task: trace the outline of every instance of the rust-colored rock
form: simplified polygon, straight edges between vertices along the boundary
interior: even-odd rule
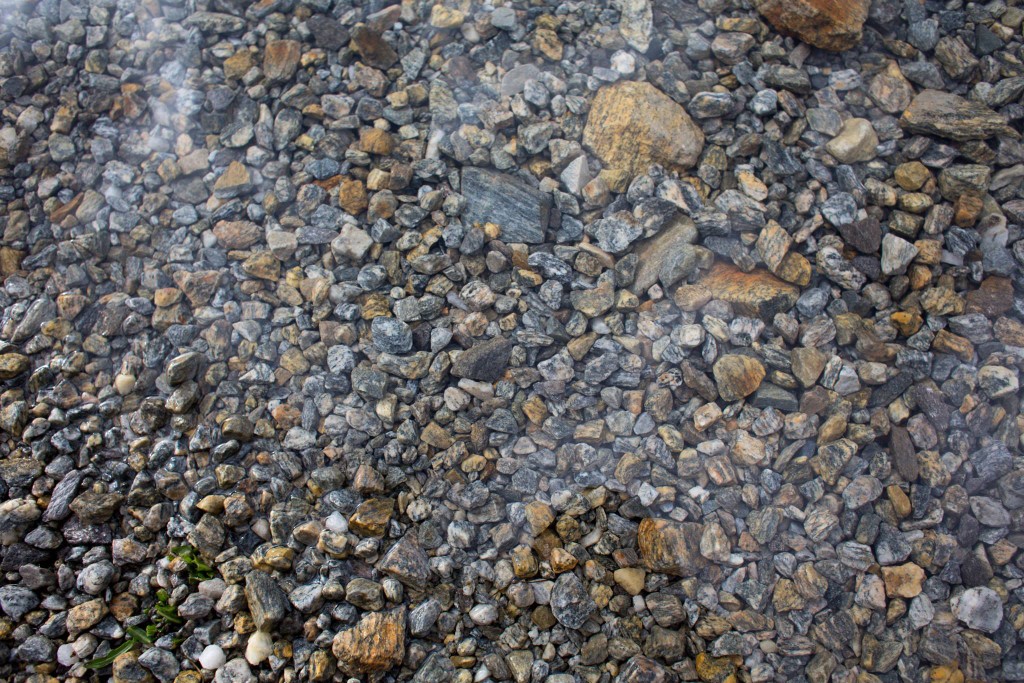
[[[871,0],[755,0],[756,8],[778,32],[794,36],[807,43],[820,48],[836,52],[850,49],[860,42],[864,24],[868,15]]]
[[[755,392],[759,387],[765,376],[766,372],[762,363],[755,358],[748,356],[736,354],[723,355],[713,366],[713,372],[718,390],[722,399],[728,401],[738,401]]]
[[[704,145],[704,134],[691,119],[684,108],[652,85],[642,82],[624,81],[601,89],[594,99],[583,137],[584,144],[598,156],[607,168],[626,171],[633,175],[644,173],[652,162],[674,169],[691,168],[696,164]]]
[[[404,607],[387,612],[376,612],[367,614],[352,628],[339,632],[335,637],[333,643],[333,651],[342,670],[350,675],[387,671],[401,664],[404,654],[406,613]]]
[[[915,97],[900,119],[900,126],[909,132],[935,135],[958,141],[983,140],[996,135],[1007,135],[1019,139],[1019,134],[1008,125],[1007,118],[980,103],[967,100],[954,94],[931,89],[923,91]]]
[[[640,522],[638,530],[638,543],[643,562],[649,570],[684,577],[696,576],[706,563],[706,559],[700,554],[700,543],[703,532],[701,524],[653,518],[646,518]]]
[[[745,273],[735,266],[725,263],[716,263],[707,274],[696,283],[713,294],[714,297],[732,303],[742,315],[758,316],[765,320],[771,321],[777,313],[786,312],[794,306],[799,296],[799,288],[785,282],[764,270],[756,269],[749,273]]]

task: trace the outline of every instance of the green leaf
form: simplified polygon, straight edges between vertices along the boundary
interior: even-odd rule
[[[154,608],[160,617],[173,624],[183,624],[184,620],[178,616],[175,609],[169,605],[159,604]]]
[[[125,653],[131,651],[134,647],[136,643],[132,640],[128,640],[119,646],[103,656],[92,660],[84,665],[90,669],[101,669],[112,664],[116,658]]]
[[[152,645],[154,641],[151,635],[148,633],[149,627],[145,630],[137,626],[129,626],[126,630],[130,638],[141,644]]]

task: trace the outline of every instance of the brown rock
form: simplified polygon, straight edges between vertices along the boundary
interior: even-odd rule
[[[359,24],[352,29],[350,47],[361,56],[364,63],[375,68],[386,69],[393,65],[398,59],[398,55],[393,48],[384,41],[380,33],[365,25]]]
[[[216,290],[220,280],[221,270],[204,270],[191,272],[179,271],[174,274],[174,281],[189,300],[193,306],[204,306],[209,302]]]
[[[718,390],[722,399],[728,401],[735,401],[740,400],[751,394],[758,389],[766,373],[764,366],[756,359],[748,356],[736,354],[722,356],[713,367],[713,372]]]
[[[645,172],[651,163],[658,163],[674,169],[691,168],[696,164],[704,145],[703,133],[690,118],[685,109],[652,85],[642,82],[624,81],[601,89],[594,99],[584,132],[583,143],[599,157],[606,167],[626,171],[633,175]]]
[[[230,57],[225,60],[223,66],[226,79],[240,79],[251,69],[254,64],[252,56],[248,49],[241,49]]]
[[[915,97],[900,119],[900,126],[913,133],[931,134],[958,141],[981,140],[1001,134],[1019,138],[1019,134],[1007,125],[1007,118],[980,103],[969,101],[954,94],[936,90],[924,90]]]
[[[12,379],[30,369],[31,365],[30,359],[26,356],[18,353],[6,353],[0,355],[0,380],[7,380]]]
[[[213,232],[217,239],[220,246],[230,250],[245,249],[258,241],[263,236],[263,231],[254,223],[250,221],[220,221],[213,227]]]
[[[277,281],[280,277],[281,263],[271,252],[267,251],[254,253],[244,261],[242,265],[243,271],[248,275],[255,278]]]
[[[755,7],[779,32],[796,37],[805,42],[820,48],[832,51],[842,51],[852,48],[860,42],[864,23],[868,15],[871,0],[755,0]]]
[[[1011,280],[1007,278],[992,276],[982,281],[978,289],[967,293],[966,298],[966,313],[980,313],[990,318],[994,318],[1010,310],[1013,306],[1015,294]]]
[[[706,564],[706,559],[700,554],[700,543],[703,533],[702,525],[696,523],[650,518],[646,518],[640,522],[638,530],[638,542],[642,559],[648,570],[684,577],[695,576]]]
[[[289,40],[278,40],[268,42],[264,55],[263,68],[265,76],[272,81],[286,81],[294,75],[298,66],[301,53],[301,47],[299,41]]]
[[[383,536],[394,509],[394,500],[387,498],[374,498],[365,501],[358,506],[350,518],[349,523],[353,532],[363,536]]]
[[[339,206],[345,211],[353,216],[357,216],[367,209],[368,205],[368,196],[363,182],[355,179],[346,179],[339,185]]]
[[[885,585],[886,594],[890,597],[914,598],[921,593],[926,572],[919,566],[911,562],[902,565],[882,567],[882,574]]]
[[[787,311],[794,306],[799,296],[799,288],[785,282],[764,270],[757,269],[747,274],[731,264],[717,263],[709,271],[697,284],[713,294],[714,298],[722,299],[733,304],[741,314],[758,316],[769,321],[773,319],[775,314]]]
[[[220,199],[230,199],[248,193],[252,188],[251,175],[245,166],[237,161],[232,161],[216,181],[214,187],[214,195]]]
[[[401,664],[405,651],[405,624],[406,620],[405,607],[389,611],[366,614],[355,627],[340,632],[335,636],[332,649],[341,669],[351,675],[389,670]]]

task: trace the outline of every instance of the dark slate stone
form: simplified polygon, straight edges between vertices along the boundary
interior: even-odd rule
[[[507,367],[513,345],[511,341],[504,337],[495,337],[472,347],[462,352],[452,366],[451,374],[457,377],[489,382],[495,381],[501,377]]]
[[[501,240],[507,243],[520,243],[538,244],[544,242],[551,208],[551,197],[513,176],[475,167],[463,168],[461,189],[467,203],[463,219],[468,225],[494,223],[501,227]]]

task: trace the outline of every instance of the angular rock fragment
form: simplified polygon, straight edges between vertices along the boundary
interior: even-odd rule
[[[684,577],[696,576],[708,561],[701,555],[700,547],[703,531],[700,524],[653,518],[645,518],[640,523],[637,534],[641,557],[648,570]]]
[[[1019,138],[1019,134],[1008,125],[1006,117],[979,103],[966,100],[954,94],[927,88],[916,96],[900,119],[900,125],[909,132],[935,135],[958,141],[983,140],[996,135],[1006,135]]]
[[[833,51],[849,50],[860,42],[864,24],[868,17],[870,0],[755,0],[754,6],[777,30],[785,34],[792,35],[816,47]]]
[[[627,81],[602,88],[594,98],[583,134],[583,144],[597,155],[607,167],[623,171],[633,175],[645,172],[651,163],[658,163],[671,168],[686,169],[695,165],[704,145],[704,135],[690,118],[685,109],[652,85],[640,82]]]
[[[544,241],[549,222],[551,203],[550,197],[516,177],[480,168],[463,168],[461,191],[467,202],[463,218],[467,225],[483,226],[491,222],[500,228],[500,238],[507,243],[521,242],[535,245]]]
[[[333,639],[332,649],[340,668],[351,675],[388,671],[401,664],[405,651],[406,612],[404,607],[384,612],[366,613],[354,627],[340,631]]]

